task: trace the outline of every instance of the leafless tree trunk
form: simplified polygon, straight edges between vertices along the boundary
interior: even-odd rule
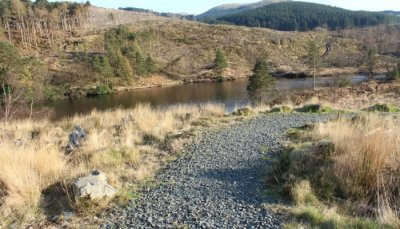
[[[5,83],[2,84],[3,96],[3,100],[4,118],[4,122],[7,126],[8,123],[12,118],[15,113],[16,113],[15,104],[20,98],[22,96],[14,96],[12,92],[8,90],[7,89]]]

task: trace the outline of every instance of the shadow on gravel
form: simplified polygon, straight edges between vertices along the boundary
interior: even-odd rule
[[[249,167],[235,168],[214,169],[210,169],[199,172],[200,177],[212,180],[216,180],[221,190],[227,197],[231,197],[235,201],[244,204],[258,205],[264,203],[273,202],[268,196],[264,195],[264,190],[263,173],[264,169],[258,160],[253,163],[248,163],[254,165]]]

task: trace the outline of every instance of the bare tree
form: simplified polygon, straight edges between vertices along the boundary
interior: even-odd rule
[[[319,43],[316,39],[312,39],[314,40],[310,40],[307,47],[307,63],[312,70],[313,80],[313,90],[317,89],[316,88],[316,77],[318,73],[321,66],[322,61],[321,52],[321,47]]]

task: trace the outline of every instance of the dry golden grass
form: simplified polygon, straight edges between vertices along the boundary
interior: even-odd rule
[[[307,228],[400,228],[400,220],[398,211],[400,204],[399,200],[400,162],[400,124],[397,114],[362,113],[351,119],[346,115],[336,120],[325,123],[320,123],[313,127],[292,129],[286,133],[290,141],[285,149],[276,160],[271,160],[272,164],[267,181],[293,200],[294,205],[289,208],[289,214],[287,228],[300,228],[303,224]]]
[[[12,210],[24,215],[38,209],[45,190],[52,185],[62,182],[69,182],[73,179],[85,174],[95,168],[103,171],[107,174],[110,183],[122,192],[133,185],[149,179],[167,158],[173,156],[172,152],[165,152],[165,145],[169,144],[169,136],[191,130],[191,123],[199,119],[206,120],[212,120],[219,117],[223,117],[225,110],[223,105],[209,104],[201,106],[178,106],[163,110],[154,109],[147,105],[139,105],[131,110],[118,110],[103,112],[95,111],[88,115],[75,117],[58,122],[22,120],[4,124],[0,127],[0,183],[6,195],[0,197],[1,202],[0,212],[3,217],[8,217]],[[69,135],[76,125],[80,126],[88,132],[88,137],[79,150],[67,155],[64,148],[67,144]],[[170,150],[174,152],[175,145],[171,144]]]
[[[382,221],[393,221],[396,217],[398,223],[398,215],[391,210],[399,206],[398,196],[400,176],[399,177],[400,165],[399,157],[400,155],[400,127],[398,121],[390,117],[386,117],[375,115],[366,115],[354,120],[340,120],[319,125],[314,131],[314,137],[328,139],[336,146],[334,152],[330,157],[334,165],[329,169],[339,181],[340,188],[348,198],[355,200],[360,200],[372,205],[380,209],[380,214]]]

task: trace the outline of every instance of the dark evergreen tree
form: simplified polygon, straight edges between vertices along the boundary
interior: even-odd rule
[[[223,52],[219,49],[217,49],[216,54],[214,61],[214,69],[218,77],[222,77],[222,75],[224,71],[228,66],[228,63],[226,58]]]
[[[270,89],[274,86],[274,80],[270,74],[269,72],[268,63],[263,59],[258,59],[253,69],[253,74],[250,76],[249,81],[247,88],[250,98],[254,101],[256,101],[262,99],[262,97],[268,93]]]
[[[137,51],[136,53],[135,66],[135,70],[137,75],[142,76],[146,74],[147,73],[145,64],[145,60],[142,55],[140,51]]]
[[[146,58],[145,64],[145,68],[147,73],[150,74],[154,73],[156,71],[156,67],[154,62],[153,60],[150,56]]]

